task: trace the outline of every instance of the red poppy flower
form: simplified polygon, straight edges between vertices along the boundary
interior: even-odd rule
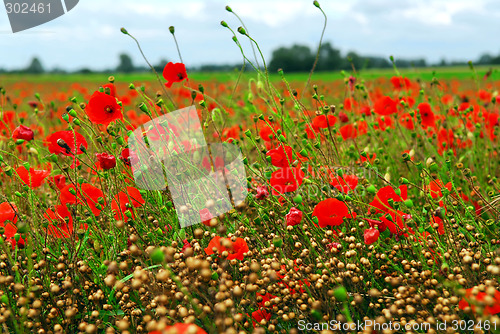
[[[125,165],[130,166],[131,166],[130,156],[130,152],[129,148],[126,148],[122,150],[119,158]]]
[[[475,314],[477,306],[483,306],[481,314],[487,316],[496,314],[500,312],[500,291],[496,290],[494,292],[494,296],[491,296],[493,300],[491,305],[487,304],[488,294],[485,292],[480,292],[477,287],[466,289],[466,293],[464,297],[459,303],[459,307],[462,311],[469,306]],[[473,293],[477,292],[477,294]]]
[[[131,187],[127,187],[126,192],[122,191],[117,195],[113,201],[111,206],[117,220],[125,218],[125,214],[128,210],[132,215],[132,219],[134,216],[134,211],[130,208],[134,207],[136,208],[145,204],[145,201],[137,188]]]
[[[293,162],[292,155],[292,148],[289,146],[285,145],[284,148],[280,145],[279,147],[268,151],[266,154],[267,156],[271,157],[271,164],[277,167],[289,167],[289,165]]]
[[[5,111],[1,114],[3,115],[0,119],[0,133],[6,133],[6,130],[10,130],[9,131],[13,129],[15,125],[13,124],[16,115],[14,111]]]
[[[12,134],[12,138],[15,139],[22,139],[26,141],[30,141],[34,139],[34,132],[30,128],[23,125],[21,125],[15,129],[14,130]]]
[[[393,76],[392,78],[391,76],[390,82],[392,83],[395,90],[400,90],[403,88],[407,89],[410,88],[411,83],[409,79],[401,77]]]
[[[100,167],[104,169],[104,170],[108,170],[114,168],[116,165],[116,160],[115,156],[109,154],[105,152],[103,153],[96,153],[96,156],[98,160]]]
[[[277,296],[275,296],[269,293],[264,294],[266,295],[259,294],[261,293],[256,293],[256,296],[262,298],[262,300],[257,304],[261,307],[267,308],[271,306],[266,306],[266,302],[269,302]]]
[[[445,186],[443,183],[440,179],[435,179],[430,182],[429,185],[424,186],[424,190],[429,192],[432,198],[435,199],[439,198],[443,196],[442,191],[445,187],[450,193],[452,190],[452,186],[451,182],[448,182]]]
[[[73,131],[60,131],[52,134],[47,137],[46,140],[48,148],[51,153],[64,155],[69,156],[76,154],[82,154],[83,152],[81,149],[82,145],[85,150],[88,146],[86,139],[79,133],[76,131],[74,136]]]
[[[55,175],[57,176],[50,177],[48,178],[49,182],[54,183],[56,187],[60,190],[64,188],[66,185],[66,176],[62,175]]]
[[[375,243],[378,239],[380,234],[379,230],[374,228],[369,228],[371,229],[366,229],[364,232],[364,238],[365,244],[369,245]]]
[[[261,122],[261,126],[262,125],[260,132],[259,130],[259,135],[264,141],[268,142],[276,138],[275,133],[281,128],[278,126],[274,126],[271,128],[267,123]],[[283,136],[286,136],[284,135],[286,134],[282,133]]]
[[[170,88],[174,82],[181,82],[188,77],[187,76],[185,65],[182,63],[175,63],[169,62],[165,67],[163,71],[163,77],[167,80],[166,87]]]
[[[4,234],[3,232],[4,239],[8,241],[12,244],[13,249],[17,243],[13,236],[17,233],[17,229],[16,224],[18,219],[17,208],[14,203],[4,202],[0,204],[0,226],[4,228]],[[19,246],[24,245],[24,240],[21,238],[19,241]]]
[[[355,124],[347,124],[341,127],[340,128],[339,130],[342,137],[345,140],[349,138],[356,138],[361,135],[366,134],[368,130],[368,126],[366,122],[364,121],[360,121]]]
[[[396,194],[395,190],[391,186],[387,186],[379,189],[374,199],[369,205],[378,209],[375,211],[382,212],[387,212],[395,210],[389,204],[389,199],[395,202],[401,202],[407,199],[407,186],[402,184],[399,188],[400,192],[400,195]]]
[[[314,118],[312,122],[313,128],[316,130],[331,127],[336,124],[337,119],[335,116],[330,114],[331,115],[319,115]]]
[[[23,166],[16,168],[16,171],[19,176],[24,184],[29,186],[32,190],[41,186],[44,180],[50,173],[50,171],[44,170],[36,170],[32,168],[29,169],[29,173],[28,170]]]
[[[68,185],[61,190],[61,197],[60,197],[62,205],[69,204],[88,205],[95,216],[99,215],[102,209],[97,208],[99,198],[105,198],[103,192],[99,189],[87,183],[83,183],[77,193],[75,187],[72,183]],[[75,195],[71,193],[72,191]],[[102,206],[106,205],[104,203]]]
[[[398,101],[395,99],[393,99],[388,96],[383,96],[376,101],[374,105],[374,112],[380,115],[385,115],[385,116],[397,113],[397,107]]]
[[[203,224],[210,227],[210,221],[213,217],[213,216],[210,212],[208,208],[203,208],[205,209],[200,210],[200,218]]]
[[[218,252],[220,254],[226,250],[229,254],[227,258],[229,260],[235,259],[242,260],[244,259],[244,254],[249,251],[248,246],[246,242],[243,238],[237,238],[235,242],[233,242],[227,238],[221,238],[220,236],[216,236],[212,238],[208,245],[205,249],[206,254],[209,255],[215,254],[213,250],[215,248]]]
[[[102,124],[107,125],[111,122],[117,119],[123,119],[121,107],[117,102],[115,97],[102,92],[96,91],[91,97],[85,109],[85,111],[91,122],[97,124]]]
[[[150,334],[166,334],[170,333],[185,334],[208,334],[203,329],[194,324],[180,323],[178,323],[172,326],[168,326],[163,329],[163,331],[152,331],[148,333]]]
[[[255,198],[260,200],[261,199],[267,198],[269,195],[269,193],[266,186],[258,186],[256,192],[257,190],[257,195],[256,193]]]
[[[304,176],[304,172],[298,167],[288,168],[290,167],[285,167],[273,172],[271,178],[270,182],[272,187],[273,187],[272,191],[273,195],[282,194],[288,192],[292,192],[298,189],[298,188],[302,183]]]
[[[419,114],[420,114],[422,122],[422,127],[425,129],[429,127],[437,128],[436,127],[435,120],[435,116],[433,112],[432,111],[430,104],[426,102],[423,102],[418,105]]]
[[[252,313],[252,317],[256,322],[260,324],[262,320],[269,321],[271,317],[271,313],[265,310],[259,310],[261,309],[257,310]]]
[[[314,209],[312,215],[318,218],[318,223],[319,227],[323,228],[327,226],[337,226],[343,224],[343,218],[356,218],[356,212],[349,213],[349,209],[345,203],[341,201],[334,198],[330,198],[325,200],[324,200],[317,204]]]
[[[337,176],[332,174],[330,174],[331,179],[330,184],[335,187],[335,188],[341,192],[346,193],[355,189],[358,183],[358,177],[355,175],[343,175],[343,177]]]
[[[57,238],[69,238],[73,234],[74,230],[73,223],[73,219],[69,211],[65,205],[58,205],[55,209],[55,211],[51,209],[47,209],[45,214],[43,215],[50,223],[47,229],[47,233]],[[88,227],[87,224],[82,224],[80,228],[86,231]]]
[[[286,221],[286,225],[289,226],[293,226],[297,225],[301,222],[303,215],[302,211],[301,211],[294,207],[292,207],[289,211],[289,213],[285,215]]]
[[[339,118],[342,123],[346,123],[349,122],[349,118],[346,113],[345,113],[341,111],[339,114]]]

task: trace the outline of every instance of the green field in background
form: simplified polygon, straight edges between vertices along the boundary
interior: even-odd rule
[[[5,84],[11,84],[18,81],[23,81],[35,83],[44,82],[69,82],[74,83],[91,82],[100,83],[107,81],[108,75],[114,75],[117,82],[135,83],[140,82],[156,80],[154,73],[146,73],[118,74],[110,72],[109,74],[94,73],[90,74],[43,74],[39,75],[27,74],[4,74],[0,75],[0,85]],[[480,80],[491,68],[492,72],[490,80],[500,80],[500,66],[481,66],[475,67],[476,74],[467,66],[461,67],[446,67],[403,69],[399,70],[401,74],[411,79],[420,79],[426,81],[431,81],[434,77],[438,79],[474,79],[475,74]],[[238,71],[233,72],[188,72],[189,78],[195,81],[204,81],[215,80],[221,82],[234,82],[238,77]],[[359,78],[369,80],[381,77],[391,77],[397,74],[394,69],[371,69],[369,70],[359,71],[356,76]],[[350,72],[333,71],[335,72],[318,72],[313,74],[312,81],[331,81],[341,79],[351,74]],[[285,78],[289,81],[306,81],[310,73],[285,73]],[[245,81],[256,77],[255,72],[246,72],[242,74],[241,80]],[[271,72],[270,77],[272,81],[279,81],[281,78],[279,74]]]

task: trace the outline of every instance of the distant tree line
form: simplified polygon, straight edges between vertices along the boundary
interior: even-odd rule
[[[364,56],[352,51],[344,55],[328,41],[320,46],[319,57],[315,69],[317,71],[351,70],[353,67],[358,70],[373,68],[389,68],[393,66],[388,58],[376,56]],[[306,72],[311,70],[316,58],[317,50],[312,50],[309,46],[296,44],[289,47],[280,47],[274,50],[268,66],[269,71],[274,72],[281,68],[286,72]],[[130,73],[151,71],[149,67],[135,65],[131,57],[123,52],[119,57],[118,67],[101,70],[96,70],[85,68],[70,72],[63,69],[57,68],[46,70],[38,57],[34,57],[28,66],[22,69],[14,70],[7,70],[0,68],[0,73],[27,73],[32,74],[53,73],[57,74],[70,73]],[[444,59],[435,64],[427,64],[426,59],[395,59],[396,66],[400,68],[435,66],[446,66],[467,65],[467,61],[455,61],[449,62]],[[211,72],[224,72],[242,69],[242,64],[206,64],[196,67],[190,67],[190,71]],[[473,64],[478,65],[500,65],[500,55],[483,54]],[[151,66],[160,74],[164,67],[169,61],[162,58],[157,64]],[[252,66],[248,65],[244,68],[248,71],[253,70]]]
[[[392,67],[391,61],[387,58],[375,56],[363,56],[353,51],[348,52],[345,56],[329,42],[321,45],[318,61],[315,68],[316,71],[349,70],[353,67],[357,69],[378,68],[388,68]],[[304,45],[295,44],[290,47],[281,47],[273,51],[271,60],[269,66],[269,71],[276,71],[280,68],[287,72],[299,72],[310,71],[315,61],[317,50],[311,50],[308,46]],[[448,62],[444,59],[436,64],[427,64],[426,59],[395,59],[395,63],[398,68],[438,66],[446,66],[467,65],[467,61],[458,61]],[[478,60],[473,63],[477,65],[496,65],[500,64],[500,53],[497,57],[489,54],[484,54]]]

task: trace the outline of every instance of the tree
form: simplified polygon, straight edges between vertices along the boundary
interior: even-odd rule
[[[129,73],[134,71],[135,69],[131,57],[127,54],[123,53],[119,55],[120,61],[120,62],[117,68],[116,69],[117,72],[125,73]]]
[[[316,69],[318,71],[329,71],[341,69],[345,65],[341,55],[340,50],[334,48],[330,42],[322,44],[320,50],[319,57]]]
[[[40,60],[36,57],[34,57],[31,62],[29,66],[24,70],[24,72],[32,74],[40,74],[45,72]]]
[[[295,72],[308,71],[311,69],[314,62],[314,56],[308,46],[300,45],[296,44],[289,48],[283,47],[279,48],[272,53],[272,58],[269,67],[270,71],[277,71],[280,67],[286,72]]]

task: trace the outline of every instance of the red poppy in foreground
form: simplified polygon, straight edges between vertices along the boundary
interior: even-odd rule
[[[303,212],[294,207],[292,207],[289,211],[289,213],[285,215],[286,221],[286,225],[289,226],[293,226],[298,225],[301,221],[303,217]]]
[[[22,139],[28,141],[30,141],[34,139],[34,131],[29,128],[23,125],[21,125],[15,129],[14,130],[12,134],[12,138],[15,139]]]
[[[148,333],[151,334],[168,334],[172,333],[181,334],[208,334],[203,329],[194,324],[180,323],[174,324],[176,325],[166,327],[163,331],[152,331]]]
[[[115,156],[109,154],[105,152],[103,153],[96,153],[96,156],[98,160],[99,164],[102,169],[107,170],[114,168],[116,165],[116,160]]]
[[[74,230],[73,223],[73,219],[69,211],[65,205],[58,205],[55,210],[49,209],[45,211],[47,212],[43,215],[50,223],[47,229],[47,233],[57,238],[69,238],[73,234]],[[79,227],[84,230],[87,230],[88,226],[87,224],[83,224]]]
[[[500,291],[496,290],[495,289],[493,297],[489,295],[485,292],[480,292],[477,287],[473,287],[466,290],[465,296],[459,303],[459,307],[462,311],[469,306],[475,314],[478,307],[481,307],[483,311],[479,311],[478,314],[491,315],[496,314],[500,312]],[[477,294],[474,293],[477,292]]]
[[[341,192],[346,193],[355,189],[358,183],[358,177],[355,175],[343,175],[342,177],[334,175],[333,176],[333,172],[331,175],[331,180],[330,184],[335,187],[335,188]]]
[[[46,138],[48,148],[51,153],[58,154],[62,154],[68,156],[79,154],[83,154],[82,147],[85,149],[89,146],[88,145],[86,140],[80,133],[76,132],[73,135],[73,131],[61,131],[53,133]]]
[[[61,190],[61,203],[64,205],[68,203],[73,204],[88,205],[95,216],[99,215],[102,209],[97,208],[98,202],[100,198],[104,199],[104,195],[101,190],[87,183],[83,183],[77,193],[74,185],[70,184],[65,187]],[[106,204],[103,202],[103,206]]]
[[[337,226],[343,224],[343,218],[355,218],[357,213],[353,212],[352,214],[349,213],[349,209],[345,203],[332,197],[328,199],[324,200],[317,204],[313,211],[313,216],[317,217],[319,227],[323,228],[327,226]]]
[[[182,63],[175,63],[169,62],[165,67],[163,71],[163,77],[167,80],[166,87],[170,88],[174,82],[181,82],[188,77],[187,76],[185,65]]]
[[[270,157],[272,165],[278,167],[289,167],[289,165],[293,162],[292,153],[292,147],[285,145],[284,146],[284,147],[280,145],[279,147],[268,151],[266,155]]]
[[[229,260],[235,259],[242,260],[244,259],[244,254],[249,251],[248,246],[246,242],[243,238],[237,238],[235,242],[233,242],[227,238],[221,238],[220,236],[216,236],[212,238],[208,245],[205,249],[206,254],[210,255],[214,254],[214,248],[216,249],[219,255],[226,250],[229,254],[227,258]]]
[[[117,119],[123,119],[123,115],[121,110],[121,106],[117,102],[115,97],[102,92],[96,91],[91,97],[88,104],[85,109],[85,111],[91,122],[97,124],[102,124],[107,125],[111,122]]]
[[[286,168],[282,168],[272,173],[270,182],[272,187],[272,191],[273,195],[282,194],[288,192],[292,192],[298,189],[298,188],[302,183],[304,176],[304,172],[298,167],[291,168],[287,167]]]
[[[113,201],[111,207],[115,215],[115,219],[120,220],[118,219],[123,219],[128,216],[126,214],[128,211],[133,219],[134,215],[132,208],[133,207],[137,208],[145,204],[145,201],[139,191],[139,190],[133,187],[127,187],[126,192],[122,191],[117,195]]]
[[[36,170],[32,168],[29,169],[29,173],[28,170],[23,166],[16,168],[16,171],[19,176],[24,184],[29,186],[32,190],[41,186],[45,179],[50,173],[50,171],[44,170]]]
[[[0,227],[4,228],[3,236],[7,241],[11,242],[13,248],[15,247],[16,243],[14,236],[17,232],[17,228],[15,224],[17,223],[18,217],[17,212],[17,208],[14,203],[5,202],[0,204]],[[24,246],[24,240],[19,238],[19,244]]]
[[[364,232],[364,240],[367,245],[369,245],[375,243],[378,239],[380,234],[379,230],[374,228],[369,228],[371,229],[366,229]]]

